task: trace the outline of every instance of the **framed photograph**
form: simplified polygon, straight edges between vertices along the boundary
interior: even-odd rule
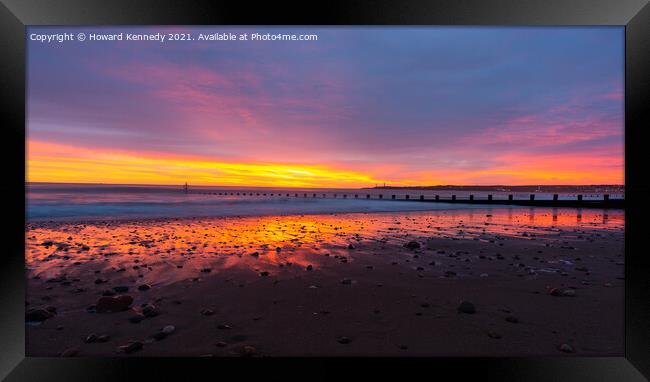
[[[644,242],[648,189],[643,185],[644,131],[647,127],[650,6],[644,1],[434,1],[237,5],[227,2],[129,1],[1,1],[2,80],[5,159],[6,232],[1,281],[2,292],[0,377],[8,381],[168,379],[172,372],[182,378],[212,378],[216,370],[266,377],[292,371],[302,378],[317,372],[337,379],[350,366],[365,370],[369,378],[391,372],[403,379],[405,370],[492,380],[644,381],[650,373],[649,263]]]

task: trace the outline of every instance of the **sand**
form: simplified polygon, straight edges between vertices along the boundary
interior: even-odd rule
[[[34,312],[26,324],[27,356],[420,356],[506,356],[575,355],[622,356],[624,327],[624,212],[620,210],[563,210],[539,208],[495,208],[482,210],[457,210],[424,212],[80,222],[33,222],[26,225],[27,310]],[[103,294],[128,295],[134,299],[126,311],[98,313],[98,301]],[[137,324],[129,321],[135,316],[141,317]],[[137,289],[147,283],[149,290]]]

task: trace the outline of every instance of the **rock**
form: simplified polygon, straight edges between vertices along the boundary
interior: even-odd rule
[[[65,350],[59,355],[62,357],[71,357],[75,356],[79,353],[79,349],[77,348],[70,348]]]
[[[452,271],[446,271],[445,273],[445,277],[452,277],[456,276],[456,272]]]
[[[479,276],[483,278],[490,276],[486,273],[481,273]]]
[[[553,296],[560,297],[575,297],[576,295],[575,290],[571,288],[552,288],[549,290],[549,294]]]
[[[115,296],[116,294],[116,292],[112,290],[105,290],[102,292],[102,296]]]
[[[139,285],[137,289],[140,291],[147,291],[152,288],[151,287],[151,286],[147,284],[142,284],[140,285]]]
[[[345,285],[350,285],[352,284],[352,280],[347,278],[343,278],[340,282]]]
[[[226,330],[231,329],[231,326],[227,324],[220,324],[216,327],[221,330]]]
[[[158,315],[159,315],[159,311],[155,305],[151,304],[146,304],[142,309],[142,314],[147,317],[154,317]]]
[[[140,350],[143,348],[143,343],[138,341],[134,341],[132,342],[131,342],[126,345],[120,346],[118,349],[119,352],[124,352],[122,353],[130,354]]]
[[[174,333],[175,329],[176,328],[172,325],[168,325],[164,327],[163,327],[161,331],[163,333],[166,335],[170,335],[170,334]]]
[[[307,271],[311,271],[313,268],[313,266],[312,265],[308,265],[306,268]]]
[[[417,249],[421,247],[420,243],[419,243],[415,241],[410,241],[403,246],[409,249]]]
[[[215,312],[213,310],[209,309],[202,309],[200,313],[205,316],[210,316],[214,314]]]
[[[112,289],[117,293],[124,293],[128,292],[129,288],[130,287],[124,286],[117,286]]]
[[[50,318],[54,315],[53,313],[45,309],[41,309],[39,308],[37,309],[30,309],[26,312],[25,317],[25,321],[28,322],[41,322],[46,320]]]
[[[254,252],[250,254],[250,256],[255,257],[259,257],[259,252]]]
[[[261,274],[260,275],[265,277],[269,275],[269,272],[267,271],[263,271],[259,273]]]
[[[491,330],[486,334],[491,338],[495,339],[499,339],[502,338],[501,334],[495,331]]]
[[[228,344],[226,342],[220,341],[215,343],[215,346],[220,347],[226,347]]]
[[[510,315],[505,318],[506,321],[512,323],[519,323],[519,319],[517,317]]]
[[[122,311],[127,310],[133,301],[132,297],[128,295],[122,295],[118,296],[103,296],[99,298],[96,304],[95,309],[97,313],[119,312]]]
[[[251,346],[243,346],[241,350],[240,355],[244,357],[249,357],[257,355],[257,350],[255,347]]]
[[[100,278],[98,278],[93,282],[96,284],[102,284],[108,282],[108,280]]]
[[[147,317],[140,313],[137,313],[132,316],[128,318],[129,322],[136,324],[141,322],[142,321]]]
[[[467,301],[462,301],[460,305],[458,307],[458,312],[468,314],[472,314],[476,313],[476,311],[475,307],[471,302]]]
[[[100,343],[104,343],[109,341],[110,337],[111,336],[105,335],[100,335],[99,337],[98,335],[96,342]]]
[[[558,349],[563,352],[566,353],[574,353],[575,351],[574,349],[571,345],[564,343],[560,345],[559,345]]]
[[[209,273],[211,272],[211,268],[202,268],[201,271],[203,273]]]
[[[343,336],[337,339],[337,342],[341,344],[349,344],[351,341],[351,339],[347,337]]]
[[[353,244],[349,244],[347,247],[347,249],[354,250],[352,249],[356,249],[355,248]]]
[[[89,334],[84,340],[85,343],[91,343],[96,342],[98,338],[97,335],[93,334]]]
[[[155,333],[152,337],[154,340],[159,341],[165,338],[167,335],[161,331],[162,332],[159,332]]]

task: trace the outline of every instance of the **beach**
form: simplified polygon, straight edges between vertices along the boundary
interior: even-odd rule
[[[26,347],[28,356],[422,356],[621,356],[624,351],[624,210],[499,207],[495,208],[457,208],[449,210],[302,214],[288,215],[66,220],[29,221],[26,225]]]

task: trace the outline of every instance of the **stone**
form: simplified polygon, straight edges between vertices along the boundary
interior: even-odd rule
[[[472,314],[476,313],[476,311],[475,307],[471,302],[467,301],[462,301],[460,305],[458,307],[458,312],[468,314]]]
[[[145,316],[139,313],[136,314],[128,318],[129,322],[136,324],[141,322],[142,321],[146,318]]]
[[[143,348],[143,343],[138,341],[135,341],[131,342],[126,345],[120,346],[118,349],[118,351],[128,354],[130,354],[140,350]]]
[[[251,357],[257,355],[257,350],[255,347],[246,345],[248,346],[243,346],[240,353],[242,357]]]
[[[350,244],[346,247],[350,250],[356,249],[354,248],[356,247],[352,244]]]
[[[205,316],[210,316],[214,314],[215,312],[211,309],[202,309],[200,313]]]
[[[147,317],[154,317],[158,315],[159,315],[159,311],[155,305],[151,304],[146,304],[142,309],[142,314]]]
[[[129,288],[130,287],[124,286],[117,286],[112,289],[117,293],[124,293],[128,292]]]
[[[95,306],[96,313],[118,312],[127,310],[133,301],[132,297],[128,295],[121,295],[119,296],[103,296],[99,298]]]
[[[421,247],[420,243],[419,243],[416,241],[410,241],[403,246],[409,249],[417,249]]]
[[[313,268],[313,266],[312,265],[308,265],[306,268],[307,271],[311,271]]]
[[[41,308],[37,309],[30,309],[26,312],[25,317],[25,321],[30,322],[41,322],[46,320],[50,318],[54,315],[53,313],[45,309],[39,309]]]
[[[351,339],[347,337],[343,336],[337,339],[337,342],[341,344],[349,344],[351,341]]]
[[[267,271],[264,271],[260,272],[260,275],[264,277],[268,276],[269,274],[269,272]]]
[[[341,281],[342,284],[346,285],[350,285],[352,284],[352,280],[347,278],[343,278]]]
[[[100,335],[99,337],[98,335],[96,342],[100,343],[104,343],[109,341],[110,337],[111,336],[105,335]]]
[[[142,284],[140,285],[139,285],[137,289],[140,291],[147,291],[152,288],[151,287],[151,286],[147,284]]]
[[[502,338],[501,334],[495,331],[491,330],[486,334],[491,338],[495,339],[499,339]]]
[[[89,334],[84,340],[85,343],[91,343],[96,342],[98,338],[96,334]]]
[[[517,317],[510,315],[505,318],[506,321],[512,323],[519,323],[519,319]]]
[[[166,335],[170,335],[170,334],[174,333],[175,329],[176,328],[172,325],[168,325],[164,327],[163,327],[161,331],[163,333]]]
[[[564,343],[560,345],[559,345],[558,349],[563,352],[566,353],[574,353],[575,351],[574,349],[571,345]]]
[[[226,330],[231,329],[231,326],[227,324],[220,324],[216,327],[221,330]]]
[[[62,357],[71,357],[75,356],[79,353],[79,349],[77,348],[69,348],[65,350],[59,355]]]

